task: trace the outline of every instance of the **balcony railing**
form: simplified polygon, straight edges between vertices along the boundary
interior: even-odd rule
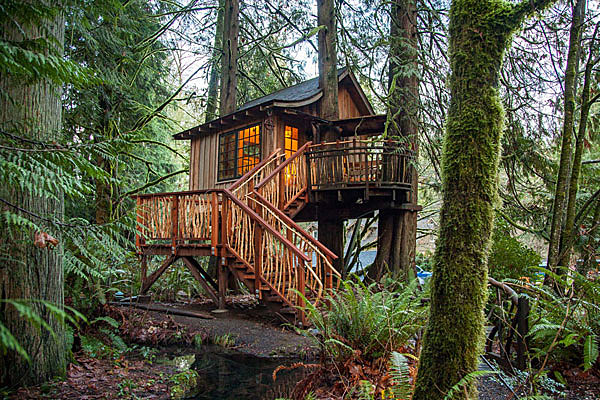
[[[352,140],[317,144],[311,146],[306,155],[308,170],[308,187],[312,190],[325,190],[369,187],[376,188],[401,188],[410,189],[413,173],[414,152],[407,147],[406,143],[390,140],[380,141]]]

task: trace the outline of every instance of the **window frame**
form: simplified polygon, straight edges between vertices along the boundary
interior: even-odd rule
[[[239,162],[242,157],[239,157],[239,153],[240,147],[239,148],[240,133],[247,129],[258,127],[258,162],[252,168],[262,160],[262,155],[263,151],[262,146],[263,123],[262,122],[251,123],[229,131],[219,133],[217,143],[218,147],[217,162],[217,183],[230,181],[238,179],[246,173],[238,173],[238,168],[240,167]],[[229,136],[234,136],[234,148],[230,151],[233,155],[232,161],[234,174],[232,176],[222,177],[223,170],[221,168],[223,160],[223,154],[221,151],[222,142],[223,138]],[[227,172],[230,168],[226,168]]]

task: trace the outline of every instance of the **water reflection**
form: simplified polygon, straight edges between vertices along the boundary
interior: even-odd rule
[[[279,371],[275,383],[272,378],[273,371],[280,365],[289,365],[300,360],[282,359],[277,360],[260,358],[216,346],[206,346],[201,350],[193,350],[195,361],[191,366],[199,374],[197,391],[195,396],[190,398],[201,400],[214,400],[218,399],[227,400],[241,400],[245,399],[270,400],[281,398],[289,398],[296,383],[307,375],[304,369],[285,370]]]

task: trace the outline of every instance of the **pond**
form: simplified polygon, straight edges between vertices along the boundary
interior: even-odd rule
[[[169,349],[163,354],[171,359],[183,356],[195,356],[184,358],[191,361],[191,368],[198,372],[197,388],[188,399],[206,400],[210,399],[235,400],[251,399],[262,400],[271,400],[279,398],[289,398],[296,383],[305,377],[307,373],[305,369],[282,370],[277,373],[277,381],[273,381],[272,375],[275,369],[282,365],[290,365],[301,360],[286,358],[261,358],[234,350],[212,345],[206,345],[198,349],[188,348]]]

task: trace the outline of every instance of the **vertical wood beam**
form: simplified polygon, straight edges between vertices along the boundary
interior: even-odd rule
[[[226,305],[225,301],[228,282],[228,267],[225,265],[219,265],[218,268],[218,309],[225,309]]]
[[[171,211],[172,233],[171,231],[172,239],[172,254],[176,256],[177,249],[177,245],[179,226],[178,219],[179,215],[178,210],[179,197],[177,195],[173,195],[173,199]]]
[[[219,239],[219,211],[217,193],[213,192],[211,195],[211,256],[218,256],[217,248]]]

